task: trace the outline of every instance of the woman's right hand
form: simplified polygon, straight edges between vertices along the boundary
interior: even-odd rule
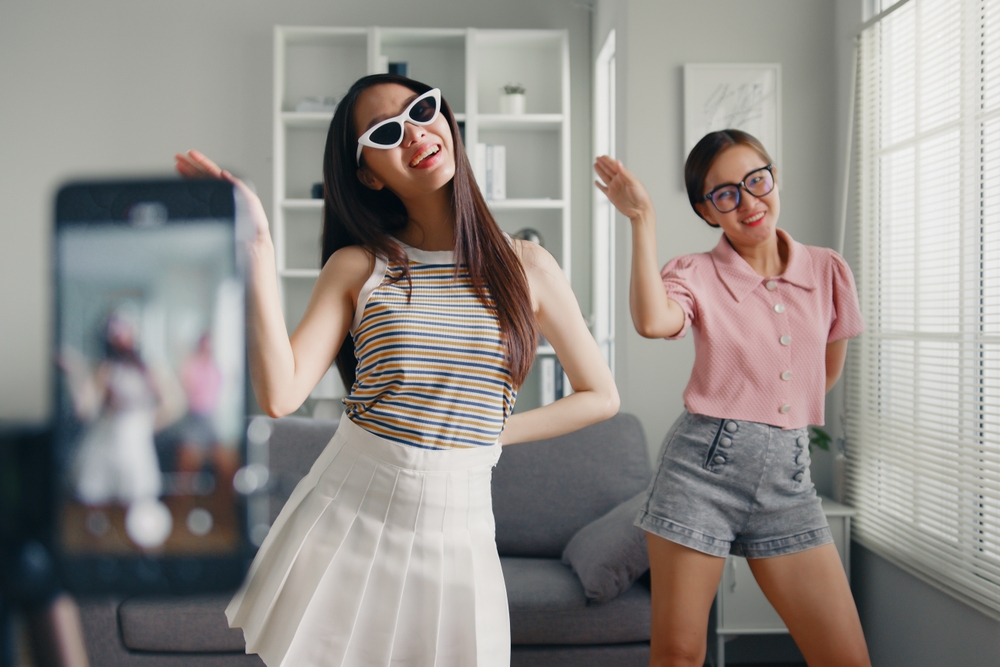
[[[183,176],[189,178],[215,178],[229,181],[244,197],[248,206],[248,212],[254,228],[256,241],[270,240],[268,220],[262,204],[256,193],[244,182],[219,166],[203,154],[195,150],[190,150],[185,153],[179,153],[175,155],[175,169]]]
[[[636,331],[642,336],[648,338],[670,337],[679,333],[685,324],[686,315],[678,303],[666,295],[660,273],[657,255],[656,227],[655,212],[649,195],[641,181],[618,161],[602,155],[595,160],[594,169],[604,184],[597,180],[596,185],[609,199],[616,208],[632,222],[632,264],[630,282],[630,311]]]
[[[619,161],[605,155],[597,158],[593,167],[600,179],[595,181],[595,185],[605,194],[618,211],[633,221],[650,217],[653,211],[652,202],[642,182]]]

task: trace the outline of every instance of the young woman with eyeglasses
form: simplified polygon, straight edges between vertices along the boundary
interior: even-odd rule
[[[727,130],[708,134],[692,149],[684,169],[689,200],[698,217],[724,233],[711,252],[677,257],[658,270],[655,212],[643,184],[619,162],[603,156],[596,161],[597,185],[632,223],[633,251],[629,308],[638,333],[646,338],[677,339],[694,329],[695,363],[684,395],[685,409],[666,437],[647,503],[635,522],[647,532],[652,584],[651,666],[703,665],[709,614],[728,554],[745,556],[762,590],[783,619],[810,666],[870,665],[858,614],[829,527],[809,475],[808,425],[824,423],[824,397],[841,375],[848,340],[864,330],[852,273],[843,259],[832,250],[799,244],[777,226],[781,206],[773,163],[759,140],[741,131]]]
[[[565,276],[551,255],[535,244],[508,239],[499,229],[474,181],[453,114],[436,89],[397,75],[372,75],[357,81],[337,107],[330,127],[323,163],[325,193],[321,272],[302,320],[289,338],[278,299],[273,246],[260,202],[248,187],[197,152],[177,155],[177,168],[183,175],[227,178],[248,198],[258,234],[250,244],[249,328],[251,378],[260,406],[273,417],[296,410],[335,360],[349,393],[337,433],[291,496],[263,542],[243,586],[226,609],[230,625],[244,629],[248,653],[259,653],[266,664],[302,667],[413,665],[508,667],[510,648],[507,600],[494,538],[490,479],[501,445],[555,436],[614,415],[619,399],[610,371],[587,328]],[[575,393],[544,407],[512,416],[515,397],[532,364],[539,329],[556,351]]]

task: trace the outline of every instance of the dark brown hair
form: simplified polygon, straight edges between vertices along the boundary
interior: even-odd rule
[[[442,98],[442,112],[448,122],[454,143],[455,173],[451,183],[451,196],[455,219],[455,249],[456,275],[460,265],[466,265],[478,297],[496,313],[514,388],[520,388],[532,364],[537,343],[536,321],[532,310],[527,278],[520,260],[490,212],[475,182],[456,121],[448,103]],[[387,257],[403,266],[403,277],[409,280],[406,253],[392,235],[406,228],[408,216],[402,201],[387,188],[373,190],[362,184],[357,175],[356,149],[358,136],[354,114],[357,100],[361,93],[372,86],[395,83],[421,94],[431,89],[428,85],[397,75],[377,74],[364,77],[355,82],[338,106],[330,126],[324,154],[324,222],[322,244],[322,261],[324,265],[335,251],[346,246],[358,245],[375,254]],[[345,386],[350,388],[356,379],[357,362],[352,337],[348,336],[341,346],[336,362]]]
[[[684,176],[689,201],[697,215],[701,216],[696,207],[697,203],[704,201],[704,188],[707,175],[718,156],[727,149],[737,145],[748,146],[757,152],[769,165],[773,163],[761,141],[748,133],[734,129],[727,129],[706,134],[690,152],[685,164]],[[706,220],[707,225],[714,226]]]

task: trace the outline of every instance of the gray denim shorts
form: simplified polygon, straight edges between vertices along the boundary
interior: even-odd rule
[[[790,554],[832,542],[832,534],[810,477],[809,439],[806,428],[787,430],[762,423],[714,418],[685,411],[673,425],[663,444],[659,469],[650,485],[648,501],[634,523],[646,531],[709,555],[725,557],[728,553],[754,559]]]

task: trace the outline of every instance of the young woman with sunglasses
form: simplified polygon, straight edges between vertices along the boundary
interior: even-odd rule
[[[250,244],[249,329],[251,378],[260,406],[273,417],[296,410],[335,360],[349,391],[337,433],[289,499],[263,542],[243,586],[226,609],[230,625],[243,628],[248,652],[259,653],[266,664],[302,667],[413,665],[508,667],[510,643],[506,594],[495,543],[491,498],[491,471],[504,445],[554,436],[614,415],[619,397],[609,370],[587,328],[565,276],[553,258],[539,246],[509,239],[500,231],[474,181],[454,117],[437,90],[403,77],[375,74],[357,81],[337,107],[330,127],[323,163],[325,194],[321,273],[299,327],[288,337],[278,299],[273,248],[261,204],[244,184],[195,151],[177,156],[177,168],[183,175],[221,177],[232,181],[249,199],[258,234]],[[575,393],[544,407],[511,416],[516,393],[532,363],[539,329],[556,350]]]
[[[709,614],[728,554],[745,556],[763,591],[785,623],[810,666],[870,665],[867,650],[851,591],[810,476],[807,425],[824,423],[824,396],[841,376],[848,340],[864,330],[853,279],[845,260],[831,250],[799,244],[777,226],[781,204],[773,164],[762,144],[752,136],[734,129],[708,134],[691,151],[684,169],[689,200],[698,217],[724,233],[711,252],[676,257],[658,271],[655,212],[643,184],[619,162],[603,156],[596,161],[597,185],[632,223],[633,253],[630,287],[630,310],[637,332],[644,337],[675,339],[694,329],[696,361],[684,395],[685,409],[666,437],[647,503],[635,522],[647,532],[652,584],[651,666],[703,665]]]

